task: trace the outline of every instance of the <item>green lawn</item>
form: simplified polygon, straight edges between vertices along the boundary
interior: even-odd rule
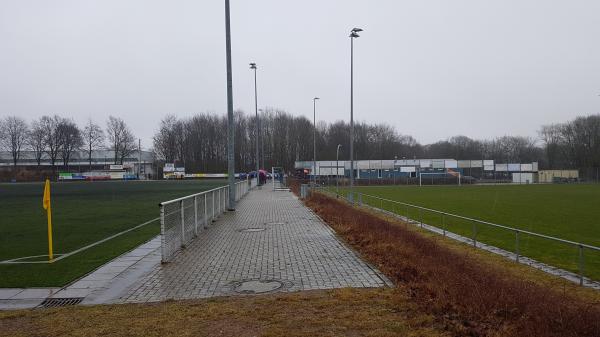
[[[147,221],[158,217],[159,213],[158,202],[164,201],[224,185],[225,181],[146,181],[84,182],[52,183],[52,196],[54,253],[66,253]],[[0,184],[0,260],[27,256],[47,254],[47,232],[45,212],[42,207],[43,183],[24,183],[22,184]],[[62,286],[92,270],[106,262],[146,241],[159,233],[159,221],[148,225],[82,252],[51,264],[34,264],[0,265],[0,287]]]
[[[394,186],[358,187],[357,190],[363,193],[417,205],[521,229],[600,247],[600,185],[511,185],[475,186]],[[578,248],[568,245],[521,234],[519,240],[520,253],[557,267],[578,272]],[[515,233],[480,224],[475,227],[477,240],[497,246],[510,251],[515,251]],[[422,221],[471,238],[474,232],[473,223],[452,217],[445,216],[443,220],[439,214],[424,212]],[[600,252],[584,250],[584,275],[600,281]],[[363,202],[405,215],[407,208],[393,203],[383,202],[364,196]],[[408,217],[419,220],[422,214],[416,209],[408,208]]]

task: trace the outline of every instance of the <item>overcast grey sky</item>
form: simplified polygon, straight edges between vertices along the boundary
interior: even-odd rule
[[[262,0],[249,1],[231,0],[234,95],[235,108],[253,114],[253,78],[247,64],[252,61],[259,64],[259,105],[282,108],[294,115],[312,116],[312,97],[319,96],[318,119],[329,121],[349,118],[349,30],[356,26],[365,30],[355,44],[355,118],[362,121],[391,123],[400,133],[413,135],[419,142],[428,143],[460,134],[476,138],[486,138],[508,134],[535,136],[540,124],[565,121],[580,114],[600,113],[600,0],[401,1],[395,0],[306,0],[302,1]],[[155,0],[0,0],[0,116],[18,115],[28,119],[54,113],[73,118],[82,125],[89,117],[103,125],[110,114],[124,118],[146,147],[151,145],[151,137],[165,115],[189,116],[196,112],[226,113],[224,23],[224,0],[159,1]]]

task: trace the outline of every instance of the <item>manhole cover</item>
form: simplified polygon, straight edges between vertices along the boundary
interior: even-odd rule
[[[266,228],[244,228],[246,229],[241,229],[240,232],[258,232],[266,230]]]
[[[234,291],[238,293],[245,294],[256,294],[265,293],[277,290],[283,287],[283,283],[279,281],[273,280],[252,280],[250,281],[246,281],[242,282],[236,286],[235,285]]]

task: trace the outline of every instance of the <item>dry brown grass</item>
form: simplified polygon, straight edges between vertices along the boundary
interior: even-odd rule
[[[430,314],[449,331],[460,336],[600,336],[600,310],[598,296],[585,297],[586,291],[575,292],[565,291],[571,286],[564,286],[562,290],[541,284],[548,279],[535,273],[528,273],[523,277],[517,277],[513,269],[486,260],[482,254],[473,254],[471,249],[453,249],[450,244],[399,225],[398,221],[376,216],[368,211],[355,209],[343,202],[315,193],[306,203],[312,208],[346,240],[368,260],[376,264],[378,268],[395,281],[401,290],[418,305],[419,309]],[[554,280],[558,285],[566,283]],[[531,279],[534,274],[538,279]]]
[[[344,289],[258,296],[220,298],[192,301],[171,301],[153,304],[74,307],[56,309],[0,312],[0,335],[5,336],[214,336],[416,336],[428,337],[447,336],[436,324],[432,316],[419,312],[411,302],[389,289]]]

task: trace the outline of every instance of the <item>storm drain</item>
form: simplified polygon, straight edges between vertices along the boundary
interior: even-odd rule
[[[247,228],[239,230],[239,232],[260,232],[266,230],[266,228]]]
[[[43,301],[39,306],[39,307],[44,308],[51,308],[69,306],[76,305],[81,303],[83,299],[83,297],[79,297],[75,298],[48,298]]]

